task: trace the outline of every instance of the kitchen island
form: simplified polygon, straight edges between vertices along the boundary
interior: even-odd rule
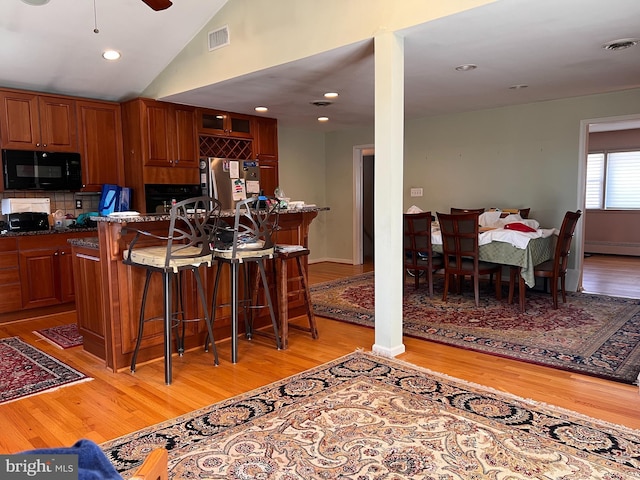
[[[166,235],[170,216],[166,214],[146,214],[129,217],[94,217],[98,222],[98,237],[72,241],[76,291],[83,293],[77,295],[76,306],[79,328],[85,339],[84,349],[106,361],[106,366],[115,372],[121,369],[129,368],[137,337],[139,312],[145,276],[144,269],[128,266],[122,263],[123,255],[133,237],[133,233],[125,231],[128,224],[138,229]],[[318,213],[329,207],[310,207],[280,211],[277,243],[308,245],[309,226]],[[163,321],[145,323],[144,335],[138,355],[138,364],[163,357]],[[202,312],[196,297],[195,280],[192,275],[187,275],[183,282],[184,310],[186,318],[203,318]],[[155,275],[151,283],[147,304],[147,317],[162,317],[162,289],[160,275]],[[204,321],[186,323],[185,349],[203,346],[207,330]],[[231,316],[229,308],[218,309],[213,327],[216,342],[231,337]],[[208,299],[212,296],[216,264],[209,268],[202,267],[201,271]],[[225,269],[220,286],[218,303],[228,303],[231,297],[228,274]],[[289,318],[297,316],[304,313],[303,298],[299,296],[289,299]],[[256,329],[269,324],[268,312],[260,312],[255,321]],[[223,211],[222,216],[232,220],[234,211]],[[272,291],[272,298],[279,298]]]

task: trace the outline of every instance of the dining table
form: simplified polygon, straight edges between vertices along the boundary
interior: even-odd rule
[[[532,289],[535,285],[534,267],[553,258],[558,229],[552,228],[539,228],[538,221],[531,219],[523,219],[518,215],[511,215],[493,220],[491,216],[483,214],[480,218],[479,237],[479,260],[504,265],[516,269],[526,285]],[[431,234],[432,248],[435,253],[443,253],[442,238],[438,222],[433,221]],[[513,228],[504,227],[511,223],[528,226],[535,231],[523,231]],[[519,288],[520,305],[524,305],[525,288]]]

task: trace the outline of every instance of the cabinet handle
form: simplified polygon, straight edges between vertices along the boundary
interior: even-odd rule
[[[57,250],[54,254],[54,256],[58,256],[59,252]]]
[[[60,255],[63,255],[61,256],[65,255],[65,253],[63,250],[61,253],[60,251]]]
[[[40,143],[36,143],[36,147],[40,147],[42,145]]]

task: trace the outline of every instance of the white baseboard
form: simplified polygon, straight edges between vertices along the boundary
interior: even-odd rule
[[[351,259],[343,259],[324,257],[322,258],[317,258],[309,259],[308,263],[310,264],[314,263],[327,262],[339,263],[353,265],[353,260]]]
[[[372,352],[382,356],[391,358],[401,354],[405,352],[405,345],[401,344],[397,346],[392,348],[384,347],[375,343],[372,347]]]
[[[586,241],[584,245],[584,252],[591,253],[610,254],[617,255],[640,256],[640,244],[634,243],[601,242],[594,242]]]

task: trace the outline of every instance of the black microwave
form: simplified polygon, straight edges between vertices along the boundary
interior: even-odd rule
[[[25,190],[29,189],[50,190],[80,190],[82,186],[81,165],[81,157],[78,153],[30,151],[21,150],[2,150],[3,173],[5,190]]]

